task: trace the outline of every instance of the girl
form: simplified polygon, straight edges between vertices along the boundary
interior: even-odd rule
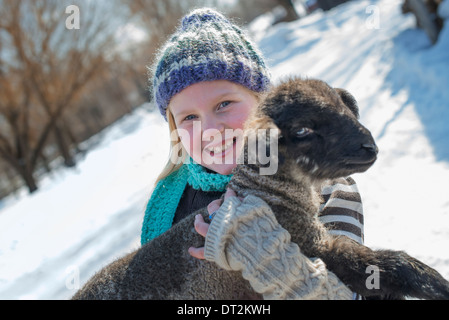
[[[219,199],[224,192],[237,162],[239,147],[239,133],[250,113],[270,86],[270,75],[259,51],[240,29],[219,13],[210,9],[198,9],[185,16],[177,30],[160,50],[153,69],[153,93],[155,102],[168,124],[171,135],[171,153],[169,161],[157,180],[155,188],[146,208],[142,229],[141,241],[142,245],[161,234],[189,214],[206,206],[213,217],[210,227],[198,216],[195,223],[196,230],[206,238],[205,248],[190,248],[189,253],[196,258],[212,260],[223,268],[240,272],[265,299],[349,299],[354,297],[348,288],[331,272],[327,271],[321,259],[310,259],[304,256],[296,244],[290,242],[288,232],[279,225],[267,204],[255,197],[237,198],[232,190],[227,190],[223,204]],[[355,183],[351,178],[331,182],[321,190],[324,201],[320,213],[322,221],[333,227],[333,233],[349,236],[362,243],[363,238],[363,221],[361,201]],[[255,234],[256,226],[262,224],[271,227]]]

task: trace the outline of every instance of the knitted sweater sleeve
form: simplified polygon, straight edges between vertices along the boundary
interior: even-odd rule
[[[279,225],[270,207],[260,198],[253,196],[248,196],[242,201],[236,197],[228,197],[215,215],[207,233],[205,247],[205,258],[216,263],[221,267],[228,270],[241,271],[244,278],[249,281],[255,291],[263,295],[264,299],[352,299],[352,292],[331,272],[327,270],[321,259],[310,259],[303,255],[298,246],[290,241],[290,234]]]

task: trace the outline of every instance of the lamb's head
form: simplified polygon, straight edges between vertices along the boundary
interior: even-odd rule
[[[378,149],[371,134],[358,120],[359,116],[356,102],[352,95],[342,89],[333,89],[323,81],[315,80],[291,79],[274,88],[267,96],[248,125],[269,128],[277,128],[280,132],[278,143],[278,153],[279,161],[277,174],[290,178],[294,178],[298,176],[308,176],[316,180],[331,179],[365,171],[376,161]]]

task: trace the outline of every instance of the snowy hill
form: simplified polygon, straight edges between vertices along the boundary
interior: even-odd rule
[[[352,1],[326,13],[318,12],[297,21],[265,28],[267,16],[258,18],[250,27],[269,63],[276,80],[291,74],[323,79],[333,86],[347,88],[358,100],[362,123],[371,130],[380,150],[379,159],[367,173],[355,175],[364,203],[366,244],[372,247],[405,250],[432,266],[449,279],[449,195],[446,184],[449,179],[449,78],[449,22],[443,31],[439,42],[433,48],[423,32],[414,28],[414,17],[401,15],[401,1]],[[138,247],[143,211],[154,180],[164,164],[168,150],[168,131],[159,114],[149,112],[146,105],[102,133],[99,144],[78,165],[76,169],[57,172],[43,181],[39,191],[30,196],[24,192],[19,199],[12,197],[0,203],[0,299],[68,299],[74,292],[74,286],[81,285],[96,271],[114,259]]]
[[[414,28],[415,21],[413,16],[402,16],[400,8],[402,1],[351,1],[327,13],[319,12],[293,23],[280,25],[273,29],[255,33],[261,47],[269,59],[274,74],[278,79],[288,75],[298,75],[325,80],[334,87],[346,88],[355,96],[359,104],[362,123],[371,130],[380,150],[379,159],[367,173],[355,175],[364,202],[365,220],[365,241],[368,246],[404,250],[430,264],[449,279],[449,213],[449,193],[446,185],[449,178],[449,83],[449,22],[443,31],[437,44],[433,48],[423,32]],[[250,30],[259,30],[256,25]]]

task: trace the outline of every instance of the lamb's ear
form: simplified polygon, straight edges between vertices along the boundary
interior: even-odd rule
[[[347,91],[344,89],[339,88],[335,89],[341,98],[344,103],[353,113],[356,117],[358,120],[359,118],[359,110],[356,99]]]
[[[255,113],[250,115],[250,116],[245,124],[245,128],[248,129],[252,130],[263,129],[278,129],[278,128],[271,118],[264,114],[257,113]]]

